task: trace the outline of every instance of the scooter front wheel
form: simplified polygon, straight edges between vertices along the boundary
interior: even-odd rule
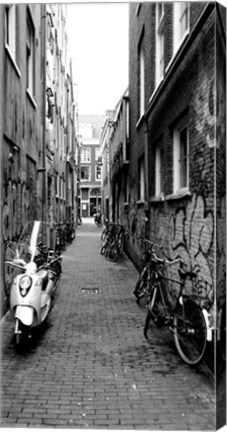
[[[14,343],[16,348],[19,348],[21,346],[22,342],[22,333],[16,333],[18,334],[14,334]]]
[[[16,319],[15,324],[14,342],[14,344],[16,348],[20,348],[21,347],[24,336],[23,327],[22,329],[22,324],[19,319]]]

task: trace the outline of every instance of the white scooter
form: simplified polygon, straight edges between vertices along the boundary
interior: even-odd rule
[[[12,283],[10,289],[9,299],[10,309],[15,322],[14,340],[16,346],[20,345],[23,340],[27,337],[31,338],[31,332],[32,328],[38,326],[45,321],[51,308],[52,304],[53,295],[59,283],[61,271],[61,255],[54,253],[53,249],[47,248],[45,254],[41,249],[41,245],[50,243],[50,228],[47,223],[39,221],[28,222],[23,231],[15,250],[12,249],[6,253],[5,268],[6,269],[5,274],[6,278],[11,278]],[[11,252],[11,257],[9,258]]]

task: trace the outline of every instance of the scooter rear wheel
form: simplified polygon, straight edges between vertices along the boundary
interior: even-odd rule
[[[14,343],[16,348],[19,348],[21,346],[22,342],[22,333],[16,333],[18,334],[14,334]]]

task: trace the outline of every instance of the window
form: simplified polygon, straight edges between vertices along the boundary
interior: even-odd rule
[[[157,12],[156,11],[157,15],[157,19],[158,23],[160,23],[164,15],[164,3],[162,2],[160,2],[156,4]]]
[[[163,78],[164,74],[164,21],[164,4],[162,3],[157,3],[156,6],[156,86],[159,86],[158,85]]]
[[[156,145],[155,152],[155,194],[156,196],[160,196],[164,191],[164,147],[162,143],[163,142],[161,142]]]
[[[81,162],[85,163],[86,162],[91,162],[91,149],[89,148],[82,148],[81,151]]]
[[[139,159],[138,166],[139,177],[138,188],[138,200],[143,201],[145,200],[145,171],[144,156],[143,156]]]
[[[173,151],[174,157],[174,193],[182,189],[188,189],[189,185],[189,139],[188,126],[186,121],[182,121],[174,131],[173,139],[174,139],[173,145],[174,145]]]
[[[10,5],[5,7],[5,42],[14,60],[16,60],[17,53],[16,50],[17,30],[17,21],[16,16],[17,6],[15,5]]]
[[[26,51],[26,55],[27,77],[27,89],[32,96],[35,94],[35,32],[33,23],[28,9],[27,16],[27,30]]]
[[[101,156],[101,152],[100,148],[95,148],[95,159],[98,160]]]
[[[90,170],[90,166],[81,166],[81,180],[84,181],[90,181],[91,172]]]
[[[96,168],[96,181],[100,181],[101,179],[101,167],[97,165]]]
[[[173,29],[174,35],[174,53],[176,52],[178,48],[186,34],[188,34],[189,30],[189,2],[174,2],[174,25]]]
[[[144,52],[143,48],[140,43],[139,52],[139,118],[140,118],[144,115],[145,109],[145,67]]]

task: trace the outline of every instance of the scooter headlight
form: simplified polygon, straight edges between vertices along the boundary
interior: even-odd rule
[[[32,284],[32,280],[30,276],[26,275],[24,276],[20,279],[20,292],[22,296],[26,296],[26,295]]]

